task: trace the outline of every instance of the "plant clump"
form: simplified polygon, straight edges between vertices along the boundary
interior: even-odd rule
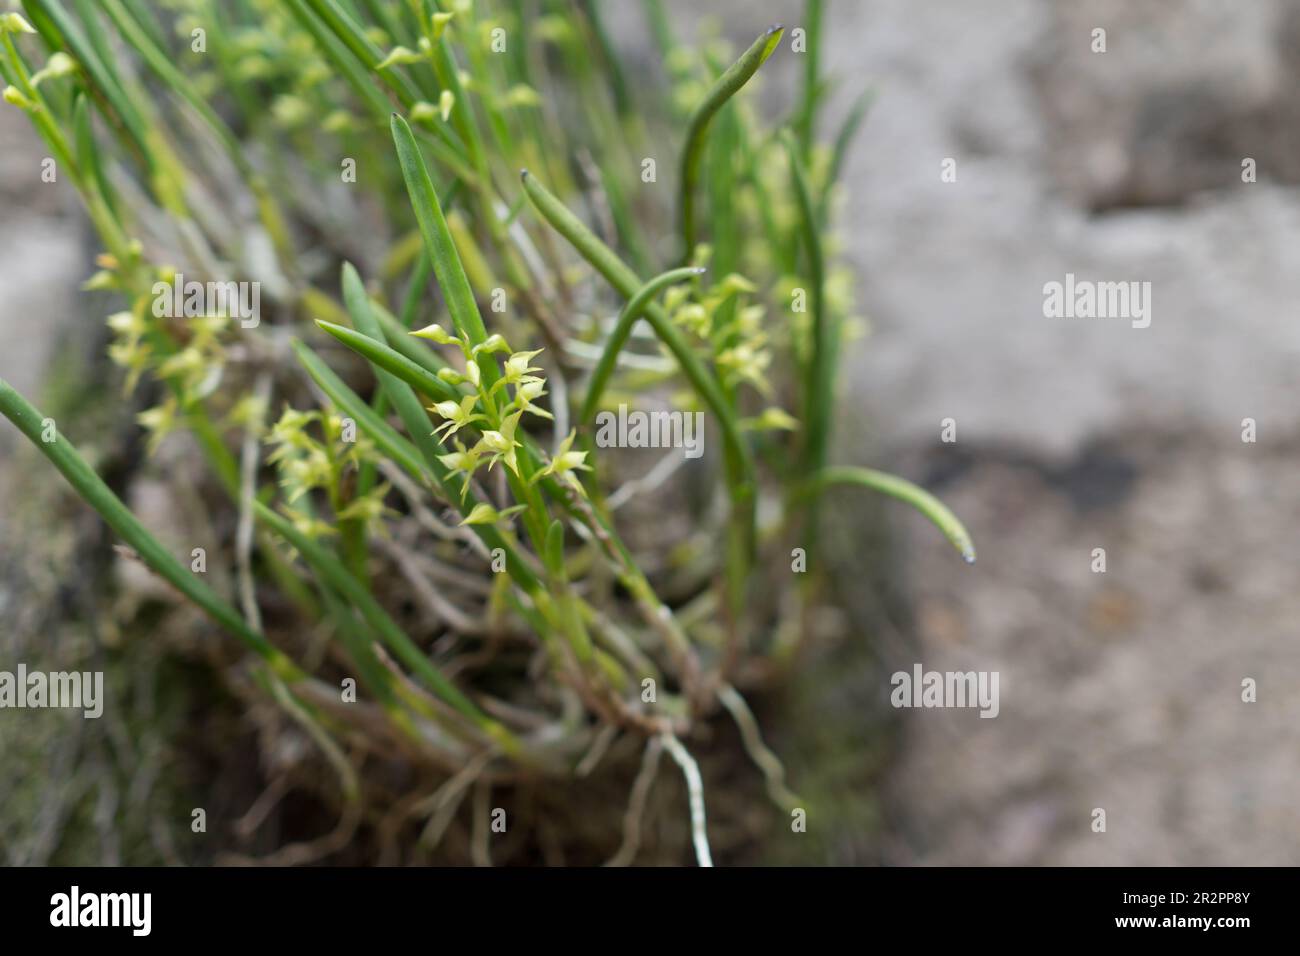
[[[634,84],[595,3],[464,0],[27,1],[0,22],[5,101],[28,114],[50,151],[59,179],[75,186],[104,249],[86,287],[116,295],[108,351],[151,454],[168,441],[192,441],[231,531],[207,559],[228,566],[230,587],[215,587],[160,544],[40,411],[0,382],[0,408],[143,561],[245,648],[260,692],[309,738],[335,783],[340,822],[315,855],[335,853],[364,822],[400,848],[406,837],[432,855],[472,792],[466,853],[477,863],[510,855],[488,846],[497,822],[490,795],[530,781],[585,781],[610,753],[632,754],[629,808],[617,811],[614,862],[635,860],[648,787],[662,753],[678,765],[688,794],[679,815],[699,863],[711,862],[705,795],[691,740],[717,713],[729,714],[779,806],[797,806],[777,757],[764,745],[744,695],[781,680],[813,627],[826,570],[818,535],[823,490],[845,482],[885,493],[919,508],[970,561],[975,551],[957,519],[928,493],[898,477],[833,461],[836,370],[844,338],[860,325],[831,227],[838,174],[867,102],[859,99],[828,146],[817,139],[826,87],[817,59],[822,3],[807,4],[803,81],[788,117],[772,116],[753,95],[762,66],[789,42],[782,26],[763,27],[738,57],[717,39],[688,47],[657,0],[643,4],[663,81]],[[649,469],[599,435],[597,417],[618,409],[708,416],[708,453],[698,462],[669,447]],[[179,274],[203,283],[197,309],[175,307]],[[534,813],[530,826],[543,846],[548,824]]]

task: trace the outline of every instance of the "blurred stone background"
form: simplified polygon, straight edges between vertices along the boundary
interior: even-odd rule
[[[826,118],[828,127],[863,87],[878,93],[845,171],[844,241],[873,334],[855,344],[843,374],[840,431],[847,460],[898,471],[939,493],[967,523],[979,546],[979,563],[967,569],[923,518],[891,510],[899,538],[889,573],[906,609],[863,638],[881,648],[874,694],[883,699],[894,669],[999,670],[1002,713],[990,721],[971,711],[904,711],[885,798],[883,847],[850,858],[909,864],[1292,864],[1299,858],[1300,702],[1300,471],[1300,100],[1300,2],[1230,4],[1207,0],[1000,0],[976,5],[958,0],[830,2],[824,61],[840,82]],[[1042,286],[1069,273],[1100,281],[1151,281],[1154,319],[1146,330],[1119,319],[1044,319]],[[691,22],[713,17],[739,46],[770,21],[799,25],[802,3],[673,4]],[[781,104],[798,88],[798,58],[786,48],[771,64],[767,94]],[[865,573],[857,599],[870,614],[895,604]],[[1257,419],[1258,443],[1241,443],[1241,420]],[[957,421],[957,443],[940,443],[941,419]],[[1241,702],[1241,680],[1258,681],[1258,703]],[[1091,573],[1094,547],[1107,549],[1107,573]],[[1107,833],[1091,832],[1092,809],[1107,810]],[[1258,182],[1242,183],[1241,161],[1256,159]],[[955,158],[957,182],[940,182],[940,163]],[[1106,29],[1107,53],[1091,52],[1093,29]]]
[[[1001,715],[984,721],[973,711],[905,711],[886,784],[880,841],[835,854],[840,861],[936,864],[1288,864],[1300,857],[1300,753],[1294,729],[1300,725],[1300,475],[1300,241],[1300,2],[1044,0],[830,0],[824,61],[840,82],[826,113],[827,127],[865,86],[878,92],[845,173],[844,242],[872,334],[854,344],[841,380],[843,461],[892,469],[937,491],[971,527],[981,558],[968,569],[923,519],[890,505],[897,548],[888,555],[889,596],[865,573],[855,600],[882,623],[861,637],[879,658],[856,693],[884,701],[893,669],[994,670],[1001,672]],[[39,382],[59,327],[77,316],[75,284],[90,270],[69,196],[35,187],[41,153],[22,116],[0,110],[0,375],[29,391]],[[1069,272],[1086,279],[1153,283],[1152,326],[1135,330],[1124,320],[1043,318],[1042,285]],[[714,26],[742,45],[770,21],[799,25],[801,2],[669,2],[682,36]],[[767,95],[779,108],[797,87],[798,60],[785,46],[766,69]],[[610,15],[630,54],[646,62],[637,7],[621,3]],[[957,421],[957,443],[939,442],[941,419]],[[1258,680],[1259,702],[1242,703],[1241,680]],[[1258,443],[1239,440],[1244,417],[1258,421]],[[1107,573],[1089,570],[1095,547],[1107,549]],[[1257,161],[1258,183],[1241,182],[1244,157]],[[940,163],[955,158],[957,182],[940,182]],[[1107,810],[1107,833],[1091,832],[1092,811]],[[1091,52],[1096,27],[1107,30],[1107,53]],[[0,429],[0,456],[15,436]]]

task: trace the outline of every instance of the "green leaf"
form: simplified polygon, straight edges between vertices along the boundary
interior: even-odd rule
[[[383,370],[394,375],[426,395],[439,401],[451,400],[459,402],[465,394],[442,380],[435,374],[384,343],[359,331],[318,319],[315,323],[323,330]]]
[[[291,681],[303,676],[298,668],[260,633],[248,625],[241,615],[177,560],[144,526],[109,488],[49,419],[29,403],[4,380],[0,380],[0,410],[54,465],[77,492],[140,557],[147,565],[203,610],[215,621],[265,659],[283,679]],[[54,436],[52,441],[46,441],[47,423]]]
[[[378,72],[384,54],[365,34],[355,20],[334,0],[307,0],[312,9],[366,69]],[[384,83],[396,93],[404,106],[409,107],[420,95],[419,91],[402,73],[385,70],[379,73]]]
[[[594,417],[604,390],[615,368],[618,356],[625,345],[635,322],[644,313],[646,305],[663,289],[674,283],[698,276],[706,272],[704,268],[684,267],[662,273],[641,286],[628,301],[622,311],[588,383],[585,400],[578,420],[581,424],[589,423]]]
[[[865,90],[858,96],[841,126],[834,143],[828,175],[818,205],[818,221],[823,227],[827,223],[831,193],[840,175],[849,148],[866,115],[867,111],[874,99],[874,90]]]
[[[118,197],[104,171],[100,158],[101,152],[94,140],[86,96],[79,92],[74,99],[73,120],[76,161],[83,174],[93,176],[93,188],[97,188],[103,199],[104,206],[113,219],[112,224],[103,224],[120,234],[120,214]],[[88,192],[92,186],[88,181],[86,188]]]
[[[555,519],[549,525],[545,539],[545,562],[550,573],[560,583],[566,581],[564,555],[564,529],[563,524],[559,519]]]
[[[403,176],[425,247],[457,331],[473,345],[486,339],[487,333],[432,182],[410,127],[402,117],[394,113],[391,118],[391,129]]]
[[[976,553],[970,534],[951,510],[928,491],[905,479],[872,469],[847,466],[822,469],[804,488],[804,494],[816,494],[824,487],[836,484],[850,484],[869,488],[910,504],[941,530],[967,563],[975,563]]]
[[[157,75],[168,89],[180,95],[196,112],[218,137],[236,165],[245,176],[251,172],[246,150],[227,125],[194,86],[187,75],[178,70],[164,51],[156,45],[150,36],[121,5],[120,0],[101,0],[101,7],[108,15],[123,38],[138,52],[143,60]]]
[[[808,474],[825,467],[833,412],[838,344],[838,326],[826,316],[824,296],[825,276],[822,246],[806,174],[794,138],[787,133],[783,138],[789,158],[793,184],[800,216],[800,233],[807,258],[812,287],[809,291],[811,310],[811,353],[803,374],[803,420],[805,424],[805,451],[803,466]],[[814,500],[810,513],[810,534],[815,535],[816,509]]]
[[[744,54],[716,80],[692,115],[682,156],[679,203],[680,218],[683,242],[683,258],[689,260],[696,243],[694,193],[698,183],[700,166],[706,135],[711,121],[721,107],[747,83],[772,53],[782,37],[783,27],[775,24],[758,37]]]
[[[24,6],[44,38],[56,49],[66,46],[109,103],[136,146],[151,172],[155,172],[155,158],[149,147],[149,137],[144,119],[118,81],[110,66],[102,61],[72,18],[57,0],[25,0]],[[51,42],[54,35],[60,42]]]
[[[806,34],[805,50],[803,56],[803,77],[802,100],[795,124],[804,157],[810,157],[816,130],[816,114],[819,100],[823,92],[823,87],[820,81],[820,53],[824,4],[823,0],[806,0],[803,21]]]

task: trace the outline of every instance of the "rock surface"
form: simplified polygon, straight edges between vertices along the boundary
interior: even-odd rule
[[[844,81],[827,113],[832,122],[861,87],[879,91],[846,170],[845,241],[874,334],[854,346],[845,369],[840,432],[856,460],[894,470],[936,489],[967,522],[981,551],[977,566],[966,568],[924,519],[895,510],[901,546],[896,572],[912,613],[881,625],[877,695],[887,697],[892,669],[1000,670],[1001,715],[985,721],[972,711],[903,711],[903,737],[889,779],[884,850],[854,857],[903,863],[1212,864],[1293,863],[1300,848],[1300,814],[1291,795],[1300,767],[1292,733],[1300,706],[1300,588],[1296,588],[1300,367],[1300,176],[1299,3],[1275,1],[1227,5],[1201,0],[1139,5],[1113,0],[1045,4],[1034,0],[832,3],[824,63]],[[1140,330],[1124,319],[1045,318],[1043,286],[1070,273],[1084,280],[1151,282],[1152,324]],[[718,16],[737,45],[771,19],[797,26],[802,4],[731,4]],[[799,66],[787,48],[770,65],[774,98],[797,88]],[[1258,444],[1241,442],[1242,419],[1257,420]],[[1107,572],[1091,572],[1092,548],[1107,548]],[[1258,680],[1258,703],[1242,702],[1242,679]],[[1091,831],[1093,808],[1107,809],[1107,833]],[[939,441],[944,418],[956,420],[957,443]],[[940,181],[943,159],[956,159],[957,182]],[[1242,159],[1255,159],[1258,182],[1242,182]],[[1093,29],[1106,29],[1107,52],[1092,52]]]

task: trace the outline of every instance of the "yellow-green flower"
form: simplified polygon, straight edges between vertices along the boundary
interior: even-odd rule
[[[435,323],[421,329],[412,331],[408,334],[414,336],[428,339],[438,344],[461,344],[461,340],[447,332],[441,325]]]
[[[481,502],[474,507],[469,514],[459,523],[463,526],[468,525],[482,525],[495,524],[508,517],[525,509],[525,505],[517,505],[499,511],[490,504]]]
[[[478,395],[467,395],[459,403],[454,400],[449,400],[433,404],[429,409],[445,419],[444,423],[436,428],[432,434],[445,438],[454,434],[461,428],[487,419],[484,414],[473,412],[478,400]]]
[[[481,462],[483,451],[477,444],[475,448],[467,450],[460,440],[455,440],[456,451],[438,456],[440,461],[453,474],[464,474],[465,480],[462,489],[462,502],[467,494],[470,479]]]
[[[744,429],[757,431],[770,430],[797,430],[799,426],[799,421],[782,409],[774,406],[766,409],[758,416],[741,420],[741,425]]]
[[[536,481],[545,476],[552,476],[564,480],[581,494],[585,495],[585,491],[573,471],[591,471],[591,465],[586,464],[587,451],[572,451],[571,447],[575,438],[575,431],[571,431],[561,443],[555,454],[547,465],[535,474],[533,480]]]
[[[530,376],[520,381],[516,389],[514,405],[522,412],[528,412],[547,419],[554,419],[551,413],[532,404],[533,400],[546,394],[545,380]]]
[[[489,470],[498,461],[503,461],[512,472],[518,474],[517,456],[516,451],[519,445],[514,436],[522,412],[517,412],[503,419],[500,430],[484,430],[479,446],[493,454],[488,463]]]
[[[178,405],[174,397],[169,395],[161,405],[141,412],[136,416],[137,422],[151,433],[147,443],[147,450],[150,455],[154,454],[165,436],[175,430],[179,424]]]
[[[390,487],[386,484],[381,484],[365,494],[354,499],[336,514],[337,520],[361,520],[368,524],[394,512],[383,504]]]

